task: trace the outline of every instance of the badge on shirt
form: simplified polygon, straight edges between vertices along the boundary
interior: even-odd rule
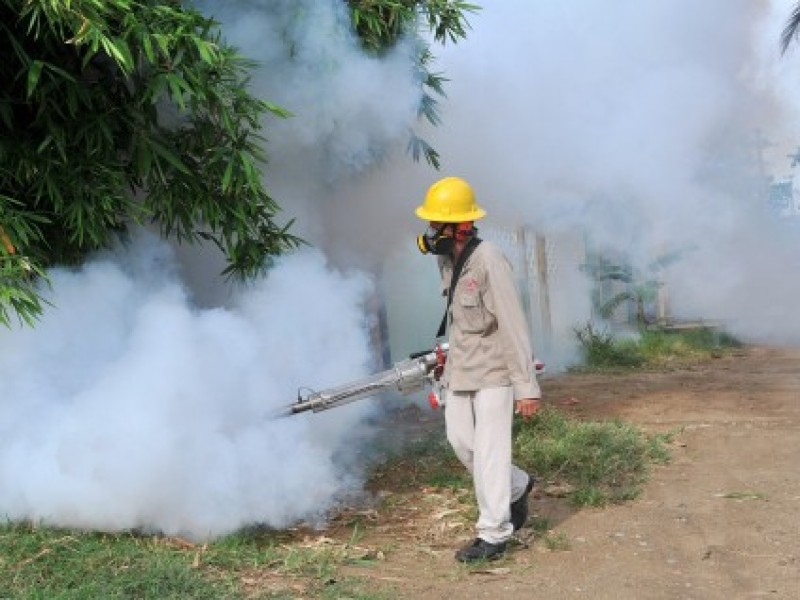
[[[479,288],[479,284],[477,280],[473,277],[467,277],[464,283],[465,292],[473,293],[477,292]]]

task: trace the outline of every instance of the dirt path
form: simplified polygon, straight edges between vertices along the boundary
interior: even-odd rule
[[[496,598],[589,599],[596,600],[800,598],[800,352],[757,348],[695,368],[673,372],[608,376],[572,375],[546,380],[543,387],[548,401],[558,405],[570,397],[579,401],[567,409],[589,417],[619,416],[654,432],[675,432],[672,464],[656,469],[642,496],[628,505],[572,512],[562,501],[540,495],[531,501],[532,514],[549,520],[555,536],[567,541],[565,550],[550,550],[539,538],[526,547],[518,545],[503,559],[475,573],[453,561],[453,550],[473,536],[468,524],[456,517],[459,497],[421,492],[417,498],[404,498],[402,511],[383,510],[360,544],[386,548],[385,559],[366,567],[351,567],[349,573],[374,581],[376,587],[397,598]]]

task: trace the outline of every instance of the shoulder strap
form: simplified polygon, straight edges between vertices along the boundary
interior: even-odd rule
[[[455,289],[466,261],[481,242],[478,237],[472,237],[460,255],[454,266],[448,294],[447,305],[438,330],[436,337],[439,338],[445,334],[447,323],[447,318],[452,301]]]

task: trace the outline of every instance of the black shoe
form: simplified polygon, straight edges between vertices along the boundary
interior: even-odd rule
[[[510,506],[511,514],[511,521],[514,531],[521,529],[526,523],[528,516],[528,497],[535,483],[535,478],[531,475],[529,475],[529,481],[523,493],[516,501],[512,502]]]
[[[455,556],[456,560],[466,563],[482,560],[494,560],[499,558],[505,553],[506,547],[506,543],[492,544],[477,537],[472,544],[456,552]]]

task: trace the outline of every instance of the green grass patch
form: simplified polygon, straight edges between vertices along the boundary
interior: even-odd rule
[[[616,340],[611,333],[594,329],[591,324],[587,324],[583,329],[576,329],[575,333],[580,343],[585,367],[601,369],[606,368],[634,368],[642,366],[646,360],[634,340]]]
[[[176,550],[149,537],[78,532],[23,524],[6,524],[0,530],[0,597],[33,599],[138,598],[203,598],[237,597],[236,581],[230,576],[208,577],[202,570],[193,567],[194,553]]]
[[[719,358],[743,346],[738,340],[729,334],[711,327],[700,327],[678,331],[656,330],[648,330],[635,337],[618,338],[608,332],[595,329],[590,323],[574,331],[580,344],[584,363],[582,368],[597,369],[660,368],[692,364],[713,358]]]
[[[647,479],[651,464],[669,461],[669,452],[666,446],[667,436],[648,436],[632,424],[619,421],[583,421],[569,417],[553,408],[543,408],[532,420],[515,420],[514,453],[516,462],[525,468],[534,471],[541,479],[568,483],[571,489],[569,496],[572,502],[579,506],[598,506],[626,501],[637,497],[641,490],[641,486]]]
[[[549,518],[533,515],[529,518],[528,525],[533,529],[536,534],[544,534],[551,529],[551,523]]]
[[[553,408],[545,407],[531,420],[514,419],[514,459],[518,465],[537,474],[540,479],[569,484],[568,498],[577,506],[602,506],[634,499],[640,494],[642,485],[647,479],[651,465],[667,463],[670,455],[667,445],[670,435],[647,435],[632,424],[619,421],[584,421],[571,417]],[[383,489],[404,490],[422,487],[472,489],[471,478],[452,452],[443,432],[437,430],[416,441],[403,453],[393,456],[374,468],[370,480],[372,486]]]
[[[168,599],[296,598],[298,584],[304,589],[303,596],[326,598],[380,599],[380,595],[356,578],[339,578],[339,566],[352,561],[343,545],[320,545],[316,547],[294,543],[289,534],[261,528],[248,529],[208,544],[193,546],[166,538],[133,534],[105,534],[36,526],[29,523],[8,523],[0,527],[0,596],[3,600]]]
[[[571,549],[571,543],[567,535],[563,532],[552,532],[544,535],[543,542],[546,548],[552,551],[565,551]]]

